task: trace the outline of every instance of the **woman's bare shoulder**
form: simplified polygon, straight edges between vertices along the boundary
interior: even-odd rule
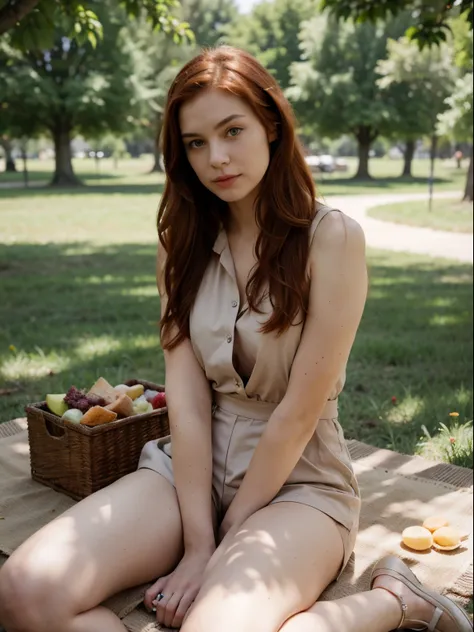
[[[317,252],[346,248],[365,248],[365,237],[364,232],[359,222],[342,211],[328,207],[321,209],[325,214],[320,220],[314,235],[312,251],[319,251]]]

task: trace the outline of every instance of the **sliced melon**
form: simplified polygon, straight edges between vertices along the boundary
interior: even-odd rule
[[[46,401],[47,405],[51,412],[59,416],[61,416],[68,410],[68,406],[64,400],[65,394],[46,394]]]

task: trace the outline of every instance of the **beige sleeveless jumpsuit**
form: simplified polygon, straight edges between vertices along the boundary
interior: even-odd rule
[[[205,273],[190,315],[190,338],[196,356],[208,379],[213,392],[212,425],[213,459],[213,480],[212,491],[215,525],[222,519],[242,481],[260,437],[270,416],[285,394],[293,361],[302,335],[303,324],[300,317],[282,336],[257,332],[272,310],[268,296],[260,306],[264,313],[258,314],[239,304],[239,294],[232,257],[224,228],[215,241],[212,257]],[[309,505],[333,518],[339,528],[344,544],[344,559],[340,572],[344,569],[353,550],[359,522],[360,497],[349,454],[338,418],[337,400],[345,381],[345,368],[321,416],[315,432],[290,476],[271,503],[287,501]],[[170,437],[148,442],[143,448],[138,467],[151,469],[161,474],[174,485]],[[320,205],[310,230],[311,241],[320,222],[333,209]]]

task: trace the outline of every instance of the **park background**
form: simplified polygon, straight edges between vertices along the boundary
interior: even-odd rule
[[[116,0],[69,2],[58,0],[0,0],[0,257],[0,422],[23,415],[25,403],[43,400],[46,394],[65,392],[72,384],[87,388],[101,375],[114,384],[136,376],[164,384],[164,362],[158,334],[159,303],[154,274],[157,241],[156,213],[165,180],[158,141],[167,91],[177,71],[203,47],[227,42],[250,51],[274,74],[292,103],[299,122],[299,135],[309,157],[333,156],[345,170],[313,170],[320,196],[344,198],[342,209],[350,213],[360,195],[422,193],[422,199],[376,206],[368,211],[371,216],[401,224],[452,232],[453,244],[445,258],[368,248],[371,292],[349,363],[347,385],[340,399],[341,422],[347,437],[390,449],[472,467],[472,264],[456,259],[456,234],[472,232],[472,2],[374,1],[366,11],[358,0],[267,0],[251,3],[228,0],[183,0],[181,6],[164,0]]]

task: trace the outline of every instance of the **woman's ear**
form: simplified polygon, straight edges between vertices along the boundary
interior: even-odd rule
[[[271,143],[278,139],[278,134],[277,130],[276,125],[273,125],[272,128],[268,134],[268,139],[269,143]]]

